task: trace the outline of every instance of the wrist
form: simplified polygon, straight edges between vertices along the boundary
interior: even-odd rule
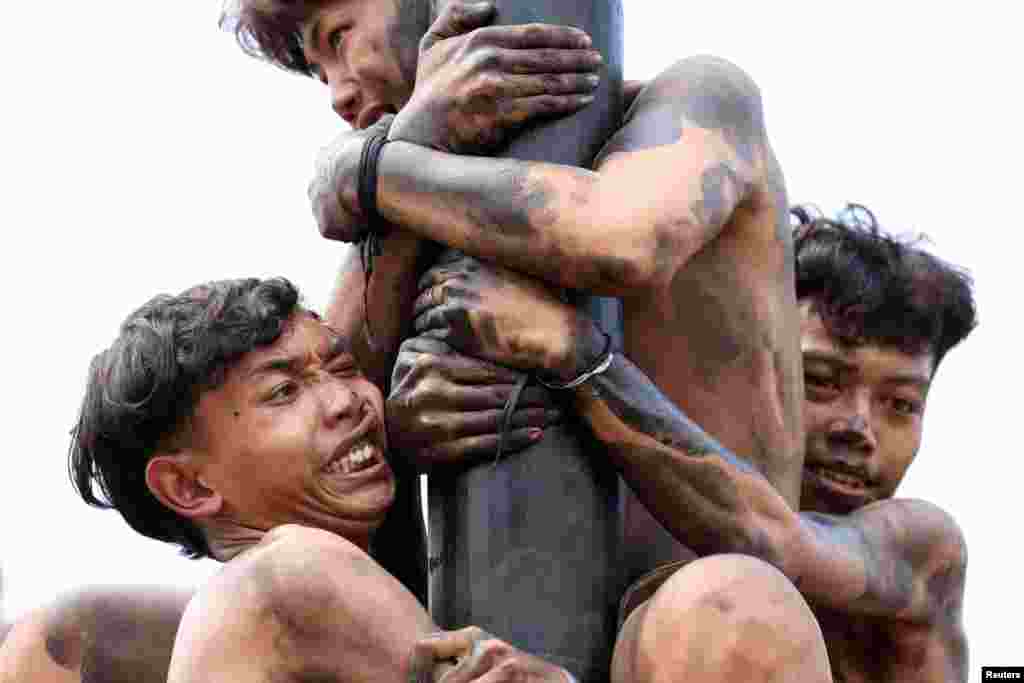
[[[576,330],[565,354],[548,368],[540,373],[539,380],[551,388],[569,388],[587,375],[603,372],[602,366],[611,351],[611,339],[590,317],[580,316],[584,318],[576,325]]]
[[[440,136],[436,134],[436,128],[429,113],[421,110],[413,100],[396,114],[388,134],[388,142],[404,142],[441,151],[447,151],[441,143]]]

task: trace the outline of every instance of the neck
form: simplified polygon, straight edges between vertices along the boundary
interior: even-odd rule
[[[227,562],[260,543],[268,530],[266,530],[236,525],[227,525],[213,524],[207,526],[204,531],[212,557],[221,562]]]
[[[208,526],[204,531],[212,557],[219,562],[226,563],[259,544],[270,529],[260,529],[231,524],[227,525]],[[371,549],[372,534],[361,535],[345,534],[338,534],[370,555]]]

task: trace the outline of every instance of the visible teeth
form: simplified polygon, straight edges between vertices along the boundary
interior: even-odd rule
[[[824,477],[842,485],[853,488],[862,488],[864,485],[862,480],[855,476],[833,470],[819,469],[818,473]]]
[[[361,464],[371,459],[373,455],[372,447],[368,443],[364,443],[352,449],[348,457],[355,465]]]
[[[329,471],[333,473],[338,473],[347,474],[363,468],[374,461],[374,448],[370,443],[363,441],[355,446],[344,456],[333,461],[329,466]]]

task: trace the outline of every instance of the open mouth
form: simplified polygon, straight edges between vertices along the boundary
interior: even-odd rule
[[[383,456],[379,448],[368,439],[363,438],[351,446],[347,451],[337,454],[324,466],[323,471],[327,473],[347,475],[366,470],[383,461]]]
[[[849,471],[816,464],[810,464],[805,468],[813,475],[831,488],[847,495],[863,496],[867,493],[869,486],[865,476]]]

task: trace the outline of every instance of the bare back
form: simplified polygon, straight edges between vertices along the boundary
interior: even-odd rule
[[[0,643],[0,683],[76,683],[80,681],[112,683],[127,681],[146,683],[165,681],[175,636],[181,615],[190,596],[190,591],[165,587],[130,586],[83,589],[60,598],[50,606],[30,612],[13,624],[6,640]]]

